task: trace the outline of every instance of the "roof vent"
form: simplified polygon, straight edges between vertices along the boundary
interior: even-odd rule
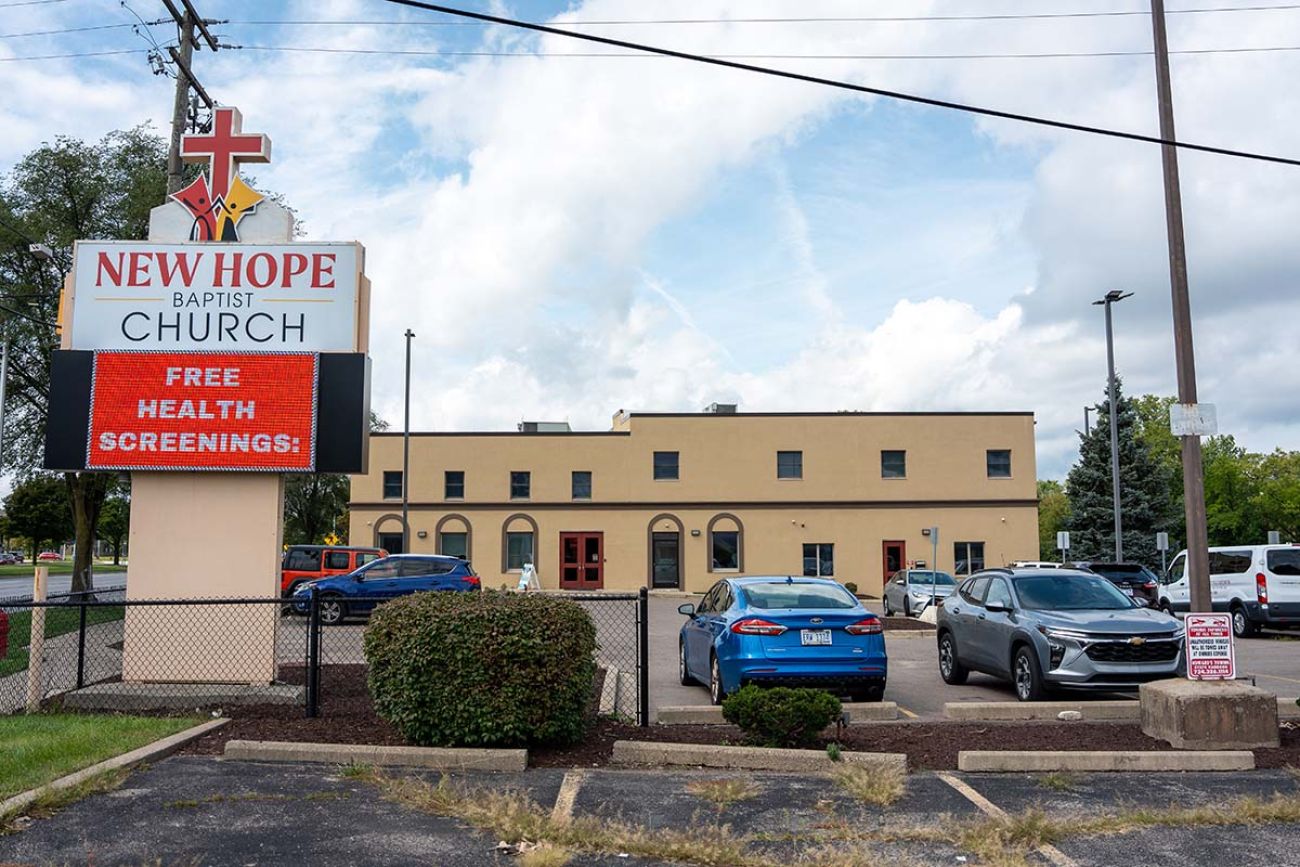
[[[738,405],[734,403],[718,403],[714,402],[704,409],[705,414],[724,415],[732,415],[736,414]]]
[[[571,432],[570,424],[566,422],[523,421],[518,423],[517,428],[520,433],[566,433]]]

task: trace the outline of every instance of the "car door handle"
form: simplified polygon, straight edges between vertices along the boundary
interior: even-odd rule
[[[982,621],[987,619],[986,614],[982,613],[978,615],[978,619]]]

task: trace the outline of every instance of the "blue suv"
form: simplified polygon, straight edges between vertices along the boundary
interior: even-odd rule
[[[481,589],[481,582],[468,561],[451,556],[435,555],[401,554],[375,560],[348,574],[323,578],[300,585],[292,597],[292,608],[299,614],[308,614],[310,597],[313,587],[319,594],[319,614],[322,624],[337,624],[348,616],[368,613],[376,606],[390,599],[418,592],[434,591],[453,592],[477,591]]]

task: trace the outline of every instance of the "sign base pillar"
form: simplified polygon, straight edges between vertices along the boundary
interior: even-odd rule
[[[1180,678],[1159,681],[1141,685],[1139,695],[1142,730],[1144,734],[1167,742],[1175,748],[1197,750],[1234,750],[1279,747],[1278,703],[1273,693],[1236,681],[1193,681]]]
[[[130,541],[131,562],[127,580],[127,600],[160,599],[272,598],[278,596],[283,506],[283,477],[272,473],[166,473],[133,472]],[[279,605],[261,603],[244,605],[127,606],[121,675],[126,682],[269,683],[276,679],[276,632],[280,615]]]

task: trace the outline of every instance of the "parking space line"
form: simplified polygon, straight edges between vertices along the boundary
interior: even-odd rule
[[[971,786],[947,772],[937,772],[936,776],[955,790],[988,816],[995,818],[1007,818],[1007,813],[982,795]],[[1076,862],[1055,847],[1049,844],[1045,844],[1036,850],[1057,867],[1077,867]]]
[[[907,717],[913,719],[919,719],[919,715],[905,707],[898,705],[897,707],[898,711]]]
[[[580,770],[571,770],[565,774],[556,798],[551,817],[554,822],[564,824],[570,821],[572,817],[577,795],[586,776],[586,771]]]
[[[1272,674],[1259,674],[1252,672],[1245,672],[1248,676],[1259,678],[1265,678],[1285,681],[1287,682],[1300,684],[1300,680]]]

